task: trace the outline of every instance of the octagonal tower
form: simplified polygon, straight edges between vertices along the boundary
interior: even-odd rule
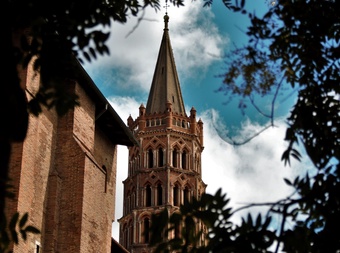
[[[128,120],[128,125],[135,137],[139,142],[139,146],[129,147],[129,162],[127,179],[123,181],[124,187],[123,217],[119,219],[120,227],[120,242],[130,253],[140,253],[151,252],[148,243],[150,239],[149,229],[152,214],[167,209],[170,214],[179,210],[179,206],[194,197],[198,199],[205,192],[206,184],[202,181],[201,154],[204,148],[203,143],[203,121],[196,119],[196,111],[194,107],[190,110],[190,116],[186,114],[170,40],[168,26],[169,18],[167,13],[164,17],[164,30],[154,74],[146,107],[142,104],[139,108],[139,115],[135,120],[130,116]],[[204,230],[203,224],[197,223],[197,230]],[[169,233],[169,237],[178,236]]]

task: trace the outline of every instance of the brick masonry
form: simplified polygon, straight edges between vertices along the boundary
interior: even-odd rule
[[[39,252],[82,253],[111,253],[111,227],[114,219],[117,157],[117,148],[96,123],[96,103],[85,91],[80,84],[76,82],[70,87],[79,97],[81,107],[74,108],[61,118],[52,110],[45,110],[37,117],[30,115],[28,133],[24,143],[13,143],[10,167],[10,176],[15,198],[7,202],[7,214],[10,218],[17,210],[20,214],[29,213],[29,224],[38,228],[42,233],[37,235],[30,234],[25,242],[21,240],[13,249],[13,253],[35,253],[39,246]],[[28,68],[27,72],[21,72],[21,77],[26,79],[26,92],[29,101],[39,86],[39,77],[33,73],[32,69]]]

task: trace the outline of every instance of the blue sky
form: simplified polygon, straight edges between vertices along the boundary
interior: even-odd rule
[[[186,7],[177,8],[171,5],[168,9],[170,37],[185,105],[188,113],[191,107],[195,107],[204,124],[204,146],[202,166],[202,179],[208,184],[207,192],[213,193],[220,187],[231,199],[231,205],[236,208],[244,204],[255,202],[274,201],[287,195],[292,191],[283,181],[283,177],[291,178],[300,173],[304,173],[310,165],[307,161],[293,162],[291,167],[285,167],[280,158],[287,144],[283,141],[286,127],[285,120],[294,101],[294,96],[286,97],[286,95],[279,97],[276,107],[275,127],[268,129],[248,143],[241,146],[230,145],[222,136],[227,135],[233,139],[241,141],[255,134],[268,124],[268,120],[264,118],[250,106],[245,115],[238,109],[238,98],[226,104],[228,97],[215,91],[220,87],[222,79],[215,77],[222,73],[225,66],[224,56],[235,45],[243,45],[247,43],[246,28],[249,23],[246,16],[230,12],[221,2],[215,1],[212,8],[203,8],[201,1],[186,2]],[[138,115],[138,109],[141,103],[146,104],[164,28],[163,17],[166,11],[162,8],[159,12],[149,9],[143,14],[143,20],[137,25],[137,18],[130,18],[127,24],[115,24],[110,28],[111,36],[108,44],[110,48],[110,56],[101,57],[91,64],[85,64],[84,67],[102,92],[110,102],[125,123],[130,114],[135,119]],[[122,182],[126,177],[128,160],[126,147],[119,147],[118,156],[116,219],[122,217]],[[247,0],[247,8],[260,14],[270,7],[265,0]],[[270,99],[257,98],[259,107],[269,110]],[[113,237],[118,240],[118,222],[113,223]],[[215,129],[220,129],[218,134]],[[238,220],[237,214],[234,219]]]

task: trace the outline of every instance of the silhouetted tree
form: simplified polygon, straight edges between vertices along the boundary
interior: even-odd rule
[[[251,216],[243,218],[239,225],[231,223],[230,217],[237,211],[227,207],[228,199],[220,190],[214,195],[206,194],[190,205],[180,206],[180,212],[169,216],[166,210],[154,219],[158,223],[152,238],[153,244],[158,252],[169,252],[175,249],[181,252],[315,252],[340,252],[340,238],[337,234],[340,223],[340,167],[339,162],[340,152],[339,148],[340,142],[339,130],[340,122],[340,37],[340,0],[278,0],[261,18],[247,11],[245,7],[245,0],[237,1],[230,7],[233,11],[249,17],[251,23],[247,30],[249,40],[246,46],[235,49],[231,54],[220,90],[231,96],[239,95],[243,99],[258,95],[274,94],[282,87],[286,85],[298,90],[297,99],[287,119],[288,124],[285,139],[288,143],[288,147],[282,156],[283,163],[289,164],[291,157],[300,160],[301,155],[295,146],[300,142],[318,172],[311,173],[291,179],[283,180],[294,189],[295,194],[274,203],[254,203],[241,209],[259,206],[266,206],[270,209],[264,218],[259,214],[255,219]],[[198,245],[195,237],[188,237],[187,231],[183,229],[182,240],[172,240],[160,243],[159,234],[173,230],[173,224],[179,220],[184,224],[188,220],[201,219],[209,229],[206,235],[207,245]],[[269,226],[274,215],[278,215],[282,222],[278,227]],[[269,118],[274,119],[273,113]]]
[[[78,105],[77,97],[68,91],[66,79],[77,79],[77,63],[85,60],[92,61],[100,55],[109,54],[109,50],[106,44],[109,34],[104,32],[104,28],[109,26],[114,22],[125,23],[130,16],[135,16],[141,11],[148,7],[158,10],[161,4],[159,0],[140,1],[136,0],[130,1],[120,0],[116,1],[108,0],[104,1],[94,0],[69,0],[53,1],[31,0],[5,0],[1,5],[2,41],[1,48],[3,57],[0,108],[0,114],[2,118],[0,126],[0,237],[1,244],[8,239],[14,241],[15,234],[8,233],[4,230],[7,225],[4,214],[5,200],[10,192],[8,184],[8,166],[12,142],[21,142],[25,139],[28,125],[28,113],[38,115],[41,111],[43,106],[49,109],[55,109],[59,115],[64,115],[71,108]],[[25,91],[25,79],[24,74],[28,63],[33,61],[34,71],[40,76],[40,86],[38,92],[33,95],[33,100],[27,101]],[[11,223],[13,229],[20,220],[20,231],[24,232],[32,229],[25,229],[27,219],[25,215],[21,218],[14,216]],[[183,0],[168,0],[176,6],[183,5]],[[10,231],[16,233],[15,229]]]

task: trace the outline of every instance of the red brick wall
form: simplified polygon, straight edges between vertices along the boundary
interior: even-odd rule
[[[39,117],[30,116],[29,130],[24,144],[14,144],[11,158],[10,175],[13,180],[15,199],[8,203],[8,212],[9,217],[16,211],[29,213],[29,223],[41,230],[41,234],[29,236],[26,242],[20,241],[19,245],[14,247],[14,253],[27,253],[34,252],[36,241],[41,245],[41,252],[71,252],[94,253],[111,252],[111,230],[115,207],[116,167],[117,151],[116,146],[110,142],[103,132],[95,126],[95,104],[79,85],[75,84],[73,88],[80,98],[80,105],[63,117],[58,117],[53,110],[49,111],[45,110]],[[39,79],[28,70],[27,79],[28,98],[36,90]]]
[[[15,193],[16,191],[17,203],[11,205],[17,205],[17,211],[23,214],[29,212],[29,223],[43,231],[44,216],[44,212],[48,179],[54,160],[55,140],[54,135],[56,127],[56,117],[52,111],[44,111],[44,113],[37,117],[31,115],[29,121],[30,122],[27,136],[23,145],[18,144],[14,145],[11,167],[11,176],[16,184]],[[40,242],[40,235],[31,235],[26,243],[22,242],[15,248],[15,252],[33,252],[35,245],[35,241]],[[19,159],[21,159],[21,163],[18,163]],[[22,146],[22,150],[18,147]]]

